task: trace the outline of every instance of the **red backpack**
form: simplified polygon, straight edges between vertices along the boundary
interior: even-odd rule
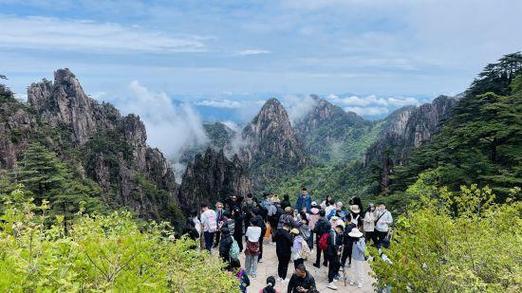
[[[318,245],[319,249],[323,251],[327,250],[328,246],[328,242],[330,234],[329,233],[325,233],[320,237]]]

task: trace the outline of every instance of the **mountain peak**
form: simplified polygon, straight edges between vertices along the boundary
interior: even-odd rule
[[[301,144],[292,128],[288,114],[282,104],[276,98],[270,98],[264,105],[257,115],[244,129],[242,133],[242,137],[244,144],[240,151],[240,156],[243,161],[248,163],[253,173],[258,181],[254,183],[258,186],[262,184],[265,179],[279,175],[272,171],[279,169],[284,172],[297,170],[301,166],[307,161]],[[278,164],[278,168],[269,168],[270,164]]]

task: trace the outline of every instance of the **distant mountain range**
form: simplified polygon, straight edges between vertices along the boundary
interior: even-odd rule
[[[127,207],[142,218],[179,220],[181,211],[187,215],[202,202],[218,200],[233,194],[238,195],[269,190],[284,193],[294,193],[304,184],[319,195],[366,196],[390,194],[394,179],[399,174],[404,182],[410,182],[429,167],[445,173],[445,181],[454,178],[455,182],[465,182],[464,177],[473,175],[471,179],[489,183],[505,194],[520,180],[520,125],[512,122],[520,118],[520,86],[511,84],[522,66],[522,58],[519,53],[508,56],[499,63],[487,67],[466,93],[457,97],[441,96],[423,105],[402,107],[381,120],[369,120],[317,96],[312,96],[306,111],[292,121],[288,110],[280,100],[272,98],[265,101],[254,118],[238,127],[219,121],[203,124],[208,143],[186,148],[179,157],[180,162],[186,166],[180,174],[181,184],[177,183],[171,163],[159,150],[148,146],[146,128],[137,115],[123,116],[112,104],[100,103],[87,96],[75,75],[68,69],[56,70],[53,81],[44,80],[28,86],[28,102],[17,101],[9,89],[0,84],[0,177],[15,181],[26,149],[37,142],[56,154],[74,173],[74,177],[92,180],[103,192],[102,198],[109,208]],[[454,155],[445,156],[448,151]]]

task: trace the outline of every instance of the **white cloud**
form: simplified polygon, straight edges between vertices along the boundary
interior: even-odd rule
[[[222,123],[226,126],[230,128],[233,131],[237,133],[240,133],[242,130],[240,126],[235,122],[231,121],[223,121]]]
[[[200,106],[205,106],[217,108],[237,109],[241,107],[242,106],[240,102],[228,99],[208,99],[206,100],[198,101],[193,104]]]
[[[0,47],[9,48],[38,49],[83,51],[88,52],[96,51],[111,52],[131,51],[161,53],[189,52],[205,51],[205,46],[200,37],[175,37],[154,31],[144,30],[134,26],[125,26],[113,23],[102,23],[86,20],[75,20],[44,17],[21,17],[3,16],[0,19],[0,27],[5,28],[2,33],[2,41]]]
[[[389,113],[390,111],[388,108],[384,107],[345,107],[344,110],[354,112],[359,115],[364,116],[377,116]]]
[[[176,159],[182,150],[191,146],[205,144],[208,140],[201,120],[197,113],[187,104],[177,106],[172,101],[164,92],[154,92],[143,86],[137,81],[132,81],[129,86],[131,96],[126,99],[116,99],[112,101],[115,105],[125,113],[134,113],[140,116],[147,129],[148,142],[152,145],[158,147],[170,157]]]
[[[291,122],[293,124],[303,118],[306,114],[312,110],[317,103],[315,99],[310,96],[299,97],[292,95],[288,95],[283,98],[283,104],[287,112]]]
[[[237,52],[238,55],[245,56],[253,55],[270,54],[271,52],[272,51],[262,49],[245,49]]]

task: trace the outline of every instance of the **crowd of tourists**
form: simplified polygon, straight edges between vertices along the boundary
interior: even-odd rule
[[[304,264],[308,263],[320,269],[321,265],[328,267],[328,289],[338,290],[336,282],[342,280],[353,286],[362,287],[364,281],[363,264],[366,259],[366,245],[373,245],[379,248],[389,246],[390,226],[394,220],[384,204],[375,205],[371,203],[364,209],[360,198],[354,197],[345,205],[340,201],[336,202],[330,195],[320,202],[313,200],[306,188],[302,188],[295,203],[291,204],[287,195],[281,201],[277,195],[266,193],[259,200],[250,193],[246,197],[232,196],[223,202],[217,202],[214,209],[207,204],[202,204],[200,216],[191,219],[186,233],[195,240],[202,232],[204,241],[204,248],[210,251],[217,249],[221,258],[227,263],[227,269],[233,272],[240,282],[241,292],[246,292],[252,278],[257,277],[257,264],[263,261],[263,240],[275,243],[278,262],[277,277],[269,277],[265,288],[259,292],[278,292],[275,288],[276,281],[288,287],[288,292],[318,292],[314,278]],[[242,269],[239,259],[240,253],[245,253],[245,261]],[[295,268],[292,276],[288,279],[288,270],[290,263]]]

